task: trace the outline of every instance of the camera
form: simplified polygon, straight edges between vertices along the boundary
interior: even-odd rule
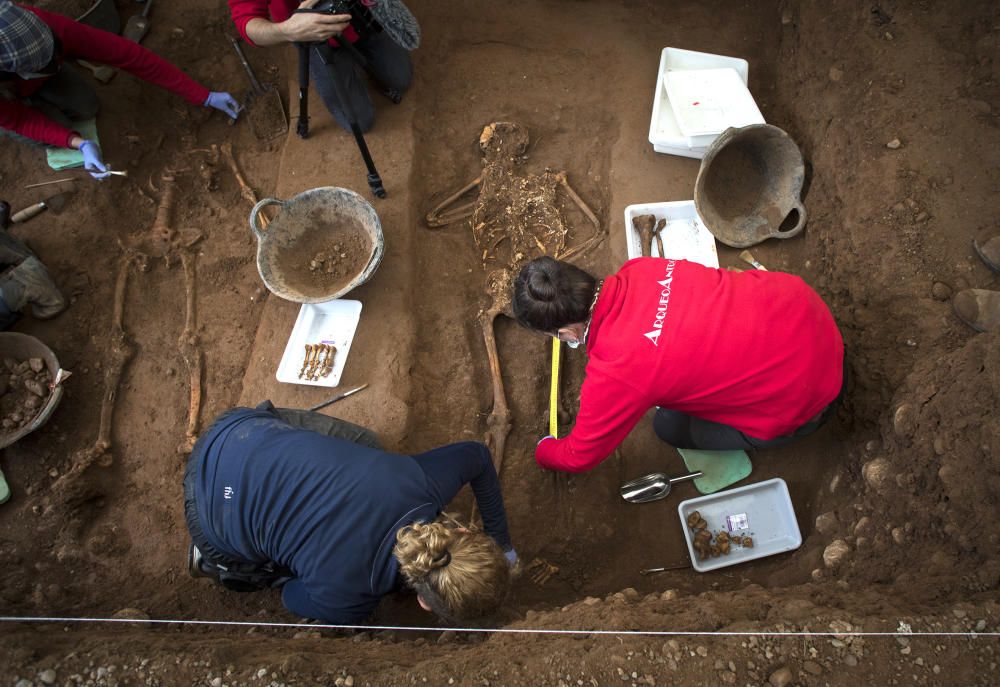
[[[351,18],[350,23],[360,35],[377,33],[382,27],[374,18],[367,6],[357,0],[323,0],[312,8],[300,11],[326,14],[331,15],[350,14]]]

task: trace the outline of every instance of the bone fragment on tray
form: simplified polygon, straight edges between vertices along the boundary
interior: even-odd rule
[[[654,231],[656,224],[656,217],[651,214],[637,215],[632,220],[633,226],[639,234],[641,254],[644,258],[651,256]]]

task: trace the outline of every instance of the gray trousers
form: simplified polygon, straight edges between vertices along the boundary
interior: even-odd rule
[[[350,114],[353,114],[362,132],[368,131],[373,126],[375,115],[374,106],[368,92],[364,70],[345,49],[333,49],[331,64],[325,64],[313,49],[310,53],[310,77],[328,110],[343,128],[350,131]],[[408,51],[397,44],[384,32],[362,38],[353,45],[366,59],[375,78],[382,87],[404,93],[412,83],[413,69]],[[334,78],[338,80],[348,102],[344,104],[340,103],[333,85]]]
[[[67,65],[63,65],[57,73],[51,77],[34,93],[26,99],[26,104],[40,111],[50,119],[68,128],[72,128],[72,122],[95,118],[100,108],[100,101],[95,91],[80,73]],[[38,142],[8,130],[0,129],[0,135],[24,142],[36,143]]]

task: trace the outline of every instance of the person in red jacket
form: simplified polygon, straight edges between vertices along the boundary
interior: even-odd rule
[[[831,415],[842,392],[844,377],[844,347],[842,337],[825,303],[801,278],[789,274],[762,271],[732,272],[678,259],[640,258],[628,261],[617,273],[598,282],[592,275],[566,262],[543,257],[527,263],[514,281],[513,308],[517,321],[529,328],[558,338],[573,347],[583,344],[589,356],[575,427],[565,439],[543,438],[536,447],[536,461],[542,467],[573,472],[590,470],[606,458],[651,407],[657,407],[653,426],[659,437],[674,447],[711,450],[752,449],[783,444],[814,431]]]
[[[417,21],[400,0],[338,0],[333,3],[333,14],[315,11],[330,3],[317,0],[228,0],[233,20],[242,37],[254,45],[265,47],[291,43],[312,43],[327,42],[334,48],[329,65],[318,59],[310,59],[310,76],[327,109],[344,129],[350,131],[350,110],[362,132],[368,131],[374,123],[374,107],[368,93],[361,65],[350,55],[340,49],[339,40],[350,42],[366,63],[366,68],[388,97],[397,102],[412,83],[412,66],[408,52],[419,47],[420,31]],[[342,86],[347,103],[340,103],[334,81]]]
[[[90,119],[96,116],[99,106],[97,95],[79,74],[64,64],[69,59],[84,59],[122,69],[179,95],[193,104],[215,108],[236,119],[240,106],[228,92],[211,92],[168,62],[141,46],[120,36],[85,25],[64,16],[32,7],[22,7],[7,0],[0,0],[0,96],[0,130],[14,137],[59,147],[79,149],[83,155],[86,169],[97,179],[108,176],[98,145],[71,128],[71,122]]]

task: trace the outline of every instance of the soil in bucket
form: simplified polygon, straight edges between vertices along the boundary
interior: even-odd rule
[[[354,218],[339,218],[335,220],[319,219],[314,222],[290,245],[278,252],[276,265],[287,286],[307,297],[316,298],[334,294],[342,290],[364,269],[372,254],[373,246],[370,235],[360,221]]]
[[[706,182],[706,194],[716,212],[724,219],[731,220],[751,214],[754,210],[765,184],[763,166],[758,158],[744,146],[736,144],[723,148],[713,160],[711,173]]]

